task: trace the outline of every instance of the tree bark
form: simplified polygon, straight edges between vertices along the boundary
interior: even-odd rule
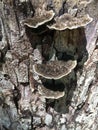
[[[88,14],[93,18],[93,21],[86,26],[77,28],[72,30],[68,29],[61,31],[56,30],[52,30],[47,27],[48,24],[52,24],[57,16],[59,17],[64,14],[69,7],[73,10],[73,6],[68,5],[66,0],[59,1],[53,0],[54,1],[49,0],[45,1],[46,0],[1,0],[0,3],[0,130],[52,130],[98,130],[98,1],[95,0],[86,6],[81,7],[81,9],[77,7],[81,14],[81,15]],[[61,60],[64,61],[73,60],[73,59],[77,61],[77,66],[66,76],[58,80],[48,80],[42,77],[35,73],[33,68],[34,64],[44,64],[50,61],[55,59],[59,61]],[[55,14],[54,18],[50,21],[42,25],[37,28],[33,28],[26,25],[24,23],[28,18],[32,18],[38,15],[38,10],[40,10],[42,14],[44,10],[53,10]],[[65,95],[58,99],[48,99],[50,92],[55,93],[55,86],[57,90],[63,89]],[[39,84],[44,85],[50,84],[49,92],[48,90],[46,97],[40,93],[38,88]]]

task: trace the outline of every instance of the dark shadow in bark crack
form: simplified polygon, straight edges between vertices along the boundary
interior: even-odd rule
[[[64,89],[64,84],[62,82],[58,82],[57,84],[57,81],[53,79],[48,80],[48,79],[44,82],[43,83],[43,84],[45,87],[54,91],[58,91],[56,90],[63,91]]]

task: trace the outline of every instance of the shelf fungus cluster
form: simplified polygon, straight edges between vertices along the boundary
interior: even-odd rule
[[[31,0],[31,2],[33,6],[35,12],[33,17],[25,19],[23,23],[27,28],[31,28],[33,31],[35,37],[35,35],[39,36],[36,38],[40,37],[37,44],[35,40],[36,47],[33,48],[36,48],[40,44],[42,50],[41,51],[43,58],[44,59],[46,58],[43,54],[44,49],[47,47],[46,51],[47,50],[49,50],[48,46],[46,46],[48,44],[53,47],[54,51],[50,51],[54,53],[51,57],[53,57],[54,54],[57,60],[55,58],[52,62],[50,59],[42,61],[42,64],[38,64],[36,63],[33,67],[34,72],[38,74],[40,76],[46,79],[51,80],[57,81],[57,80],[62,78],[66,76],[76,67],[77,63],[78,60],[79,62],[79,56],[81,60],[81,58],[86,44],[85,36],[84,32],[83,28],[90,23],[93,19],[85,12],[85,7],[93,0],[65,0],[67,1],[61,0],[63,1],[54,0],[50,2],[50,0],[38,0],[40,1]],[[50,88],[44,87],[46,86],[42,84],[38,86],[39,93],[45,97],[46,98],[58,99],[59,98],[63,96],[64,96],[64,91],[58,91],[60,90],[55,91],[48,89]],[[64,58],[58,58],[61,56],[56,56],[58,52],[63,55]],[[49,41],[50,40],[42,40],[44,39],[48,39],[49,36],[52,41],[49,43]],[[81,35],[81,33],[84,34],[80,37],[79,38],[77,37]],[[82,13],[82,8],[85,13]],[[39,33],[35,34],[34,31]],[[81,45],[83,47],[77,47]],[[48,58],[49,56],[50,58],[50,52],[49,54]],[[34,40],[32,40],[33,42],[34,44]],[[44,46],[43,44],[45,44],[45,48]],[[81,50],[78,48],[82,48]],[[67,57],[69,54],[69,58]],[[82,42],[79,41],[81,40]]]
[[[25,25],[31,28],[38,28],[38,27],[47,23],[54,19],[54,22],[50,23],[50,26],[48,23],[47,27],[50,29],[61,30],[70,29],[74,29],[85,26],[91,22],[92,20],[92,19],[89,15],[85,13],[84,15],[81,15],[81,12],[79,8],[81,8],[85,10],[86,5],[87,5],[93,1],[91,0],[66,0],[65,4],[64,1],[57,1],[55,0],[51,1],[53,6],[54,6],[52,11],[52,7],[50,6],[50,2],[48,1],[46,2],[45,0],[41,1],[41,0],[38,2],[30,0],[33,2],[31,2],[32,4],[35,8],[35,12],[33,17],[32,18],[28,18],[23,21],[24,25]],[[60,10],[62,10],[64,11],[60,14],[59,15]],[[48,7],[51,7],[49,11]],[[58,9],[58,15],[57,13],[56,9],[57,11]],[[76,13],[75,14],[75,15],[72,14]],[[55,5],[56,3],[56,7]]]
[[[65,76],[66,76],[76,67],[77,63],[77,61],[75,60],[71,61],[73,60],[65,61],[67,62],[63,61],[60,61],[56,60],[54,61],[50,61],[45,64],[37,64],[33,65],[33,69],[35,73],[36,73],[40,76],[46,79],[55,80],[53,81],[60,79]],[[47,86],[39,85],[38,87],[39,93],[45,97],[46,98],[57,99],[64,96],[65,92],[63,91],[65,90],[59,91],[60,89],[56,91],[51,90],[47,88],[45,87]],[[55,85],[55,82],[53,87],[57,87]]]

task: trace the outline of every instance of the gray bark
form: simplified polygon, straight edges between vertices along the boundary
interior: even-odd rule
[[[63,31],[51,30],[46,27],[47,23],[40,28],[34,29],[23,24],[23,21],[27,19],[35,16],[38,9],[43,10],[44,7],[47,11],[52,9],[55,13],[54,17],[59,16],[66,12],[68,9],[68,7],[73,10],[74,3],[68,5],[66,0],[59,1],[53,0],[54,1],[49,0],[45,1],[45,0],[1,0],[0,3],[0,130],[51,130],[98,130],[98,1],[94,0],[89,4],[85,7],[77,7],[81,15],[88,14],[93,18],[93,21],[86,26],[71,30],[67,29]],[[35,73],[34,74],[33,65],[39,63],[47,62],[56,59],[64,61],[74,59],[78,62],[76,68],[72,70],[70,74],[54,82],[57,84],[57,89],[60,90],[63,83],[63,90],[66,94],[64,96],[58,99],[47,99],[48,95],[48,91],[45,99],[44,95],[39,93],[38,85],[41,84],[41,85],[50,83],[51,81],[41,77]],[[55,92],[52,87],[53,85],[48,89],[52,89]]]

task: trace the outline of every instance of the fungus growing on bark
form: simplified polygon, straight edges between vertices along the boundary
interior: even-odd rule
[[[74,17],[67,13],[64,14],[59,17],[56,17],[55,19],[55,23],[51,24],[53,25],[48,25],[46,26],[50,29],[60,30],[61,32],[61,30],[70,29],[74,29],[85,26],[91,22],[93,20],[88,14],[83,16],[75,17]]]
[[[65,93],[64,91],[54,91],[47,88],[42,85],[39,85],[38,88],[39,93],[43,96],[48,99],[57,99],[62,97],[66,94]]]
[[[31,28],[37,28],[42,25],[52,20],[55,14],[52,10],[49,11],[43,10],[41,13],[35,14],[35,16],[31,18],[27,18],[27,19],[23,21],[24,25],[25,25]]]
[[[56,79],[54,80],[59,79],[67,75],[76,67],[77,63],[77,62],[75,59],[74,61],[70,60],[65,62],[63,61],[50,61],[45,64],[35,64],[33,67],[34,72],[43,77],[47,79]]]
[[[94,1],[92,0],[79,0],[78,4],[81,5],[83,4],[84,6],[85,7],[92,2]]]

